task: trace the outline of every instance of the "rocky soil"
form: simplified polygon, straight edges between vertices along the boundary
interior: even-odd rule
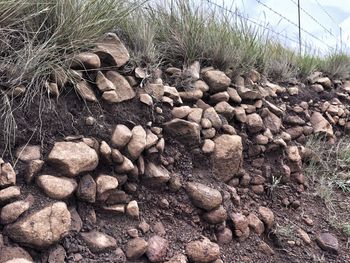
[[[330,145],[349,132],[350,81],[332,80],[317,71],[305,81],[289,80],[284,83],[271,83],[255,70],[241,77],[209,67],[202,68],[198,62],[182,69],[170,66],[152,71],[130,65],[128,51],[114,33],[110,35],[93,50],[77,55],[72,66],[72,71],[79,79],[75,88],[57,72],[46,86],[49,97],[38,94],[30,105],[18,109],[25,86],[15,88],[14,115],[17,121],[15,145],[7,148],[6,134],[0,138],[0,147],[3,157],[0,162],[0,263],[21,262],[162,262],[175,263],[198,262],[350,262],[348,238],[340,231],[330,225],[325,216],[329,212],[320,198],[308,192],[309,183],[303,172],[303,165],[311,160],[315,161],[315,152],[304,145],[310,136],[324,136]],[[293,230],[282,240],[278,234],[282,226],[293,226]],[[339,194],[343,200],[349,201],[349,196]],[[3,131],[7,122],[1,122],[0,127]]]

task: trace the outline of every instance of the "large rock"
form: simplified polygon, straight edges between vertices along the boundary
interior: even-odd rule
[[[166,133],[180,141],[187,144],[199,144],[200,140],[200,126],[196,123],[191,122],[180,119],[174,119],[164,124],[164,129]]]
[[[115,239],[112,237],[103,233],[96,231],[92,231],[85,233],[81,233],[82,238],[92,252],[103,252],[107,250],[115,249],[117,247],[117,243]]]
[[[339,246],[337,238],[333,235],[329,233],[321,233],[317,236],[316,241],[320,248],[321,248],[326,251],[332,252],[333,253],[337,253],[339,249]]]
[[[27,251],[20,247],[16,247],[4,246],[5,247],[0,247],[0,263],[6,263],[10,262],[15,263],[29,263],[33,262],[32,258],[31,257]]]
[[[221,180],[225,182],[229,180],[238,172],[240,168],[242,163],[243,149],[242,140],[240,136],[234,135],[221,135],[214,139],[215,145],[214,151],[212,157],[213,161],[214,175],[216,179]]]
[[[85,100],[89,102],[96,102],[97,100],[96,96],[92,88],[88,82],[84,80],[82,80],[77,83],[76,83],[75,87],[80,96]]]
[[[210,211],[214,209],[219,207],[221,204],[223,199],[221,193],[217,190],[209,187],[200,183],[193,182],[189,182],[186,187],[186,191],[191,200],[194,205],[205,210]]]
[[[20,187],[15,186],[11,186],[1,190],[0,191],[0,204],[6,203],[7,202],[20,196],[21,193],[20,188]]]
[[[169,242],[165,239],[159,236],[155,235],[148,240],[148,248],[146,254],[150,262],[163,262],[166,256],[167,252],[168,244]]]
[[[205,81],[208,85],[211,93],[215,93],[219,92],[224,91],[228,88],[231,82],[231,80],[224,72],[217,70],[212,70],[205,72],[205,73],[203,77]]]
[[[36,178],[36,181],[39,187],[43,189],[43,190],[49,197],[60,200],[60,199],[64,199],[69,197],[73,194],[77,187],[77,183],[75,179],[64,177],[60,177],[49,175],[41,175]]]
[[[22,214],[30,208],[34,201],[34,200],[33,196],[29,195],[25,200],[17,201],[9,204],[5,206],[1,209],[1,215],[0,213],[1,222],[4,224],[8,224],[13,222]]]
[[[209,239],[205,238],[201,241],[193,241],[187,244],[185,249],[187,255],[191,262],[202,263],[208,263],[213,262],[218,259],[219,259],[220,255],[220,250],[219,246],[215,243],[211,242]]]
[[[71,221],[71,215],[65,203],[61,202],[56,202],[28,216],[23,218],[15,223],[7,226],[4,228],[4,232],[13,240],[27,246],[34,247],[38,249],[43,249],[58,242],[69,232]]]
[[[157,165],[151,162],[148,162],[145,168],[145,173],[144,180],[146,184],[150,186],[157,187],[162,185],[166,183],[170,180],[170,174],[168,170],[163,166],[161,165]]]
[[[74,56],[72,60],[71,67],[71,68],[78,69],[95,69],[100,67],[101,66],[101,62],[99,57],[96,54],[88,52],[83,52]]]
[[[148,246],[148,244],[144,239],[140,238],[134,238],[127,243],[126,250],[126,254],[127,258],[132,259],[136,259],[140,257],[145,253],[146,253]]]
[[[127,149],[131,160],[136,160],[141,154],[144,149],[145,149],[147,141],[146,140],[146,132],[143,128],[142,126],[138,125],[133,128],[131,132],[132,132],[132,136],[130,141],[127,146]]]
[[[95,52],[100,58],[103,63],[108,64],[114,66],[120,67],[126,64],[129,60],[130,56],[128,51],[116,34],[112,33],[109,33],[101,42],[96,45]]]
[[[333,137],[333,129],[330,123],[323,117],[321,113],[317,112],[314,112],[311,117],[310,120],[311,123],[314,130],[314,133],[321,133],[326,135],[329,137]]]
[[[106,74],[106,78],[112,82],[115,87],[115,91],[118,97],[112,101],[117,103],[120,102],[124,101],[129,100],[135,97],[136,93],[135,92],[127,80],[122,75],[117,72],[113,71],[108,71]]]
[[[97,166],[99,160],[96,151],[83,142],[56,142],[48,157],[48,161],[56,165],[57,168],[67,175],[71,176],[75,176],[82,172],[86,172],[94,170]]]

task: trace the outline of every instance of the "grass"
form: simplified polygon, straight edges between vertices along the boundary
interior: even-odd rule
[[[342,231],[346,235],[350,238],[350,216],[348,212],[350,208],[349,199],[347,195],[350,191],[349,175],[350,155],[350,145],[349,147],[350,138],[346,137],[342,138],[335,145],[328,145],[324,139],[313,137],[308,142],[306,146],[313,150],[314,158],[309,161],[304,168],[304,171],[310,184],[310,188],[313,193],[322,199],[329,212],[327,219],[332,226]]]

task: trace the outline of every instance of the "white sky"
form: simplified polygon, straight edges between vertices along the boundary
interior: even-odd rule
[[[308,14],[301,10],[301,27],[321,40],[321,41],[314,39],[306,33],[302,31],[302,42],[312,46],[324,52],[330,49],[326,47],[329,46],[335,49],[340,47],[340,26],[342,29],[342,34],[343,50],[350,50],[350,0],[300,0],[301,6]],[[233,9],[238,8],[240,12],[247,16],[258,23],[267,24],[274,30],[293,39],[298,40],[298,28],[283,19],[278,15],[262,5],[258,3],[259,1],[281,14],[298,25],[298,10],[296,4],[298,0],[209,0],[213,2]],[[281,38],[283,42],[292,47],[298,48],[298,44],[286,39]],[[333,36],[319,25],[320,24],[332,33]],[[318,23],[307,15],[310,14]],[[207,2],[205,0],[200,1]]]

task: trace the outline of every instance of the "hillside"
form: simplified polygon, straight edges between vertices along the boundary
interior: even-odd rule
[[[224,65],[212,59],[186,58],[176,55],[180,50],[158,50],[164,54],[158,66],[144,56],[137,56],[125,26],[98,37],[90,43],[77,43],[84,46],[66,54],[71,59],[60,61],[44,56],[30,62],[42,62],[34,74],[25,67],[20,71],[22,60],[20,56],[3,67],[0,91],[2,97],[0,151],[0,263],[39,262],[59,263],[64,262],[165,262],[169,263],[300,262],[349,262],[350,212],[350,148],[349,144],[350,86],[346,63],[336,63],[342,70],[342,74],[327,67],[315,67],[297,74],[275,75],[265,68],[255,66],[258,60],[246,68],[230,66],[231,60]],[[16,55],[2,54],[2,62]],[[311,58],[304,56],[304,62]]]

